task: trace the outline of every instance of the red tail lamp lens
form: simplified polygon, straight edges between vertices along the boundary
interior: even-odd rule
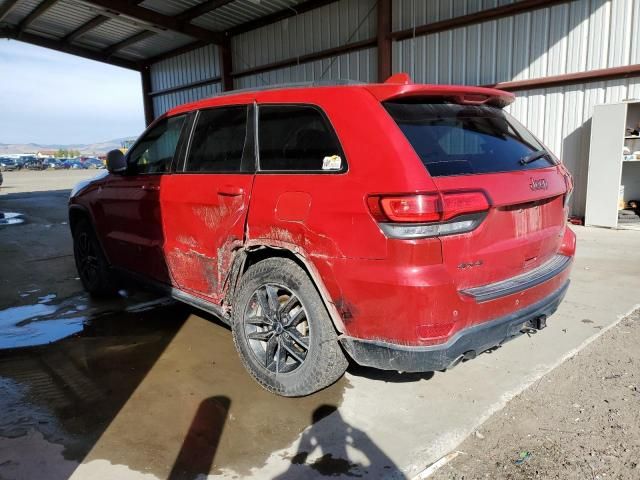
[[[440,199],[438,194],[430,194],[428,195],[417,195],[397,197],[383,197],[380,202],[383,211],[389,220],[396,222],[431,222],[440,220]]]
[[[425,223],[446,221],[460,215],[481,212],[488,210],[489,206],[486,196],[481,192],[451,192],[442,194],[438,193],[396,196],[376,196],[370,197],[368,203],[373,216],[379,221],[409,223]]]
[[[447,220],[463,214],[467,214],[480,212],[488,210],[489,206],[486,196],[481,192],[462,192],[458,193],[445,193],[443,196],[443,202],[444,204],[442,220]]]

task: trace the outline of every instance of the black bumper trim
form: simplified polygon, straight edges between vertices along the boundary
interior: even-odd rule
[[[572,264],[572,257],[561,255],[554,255],[549,261],[535,269],[520,275],[499,282],[463,290],[460,293],[470,296],[479,303],[492,300],[519,292],[539,285],[549,280],[562,272]]]
[[[507,316],[467,328],[457,333],[445,343],[431,346],[411,346],[359,339],[346,336],[339,337],[341,344],[357,364],[385,370],[393,370],[409,372],[419,372],[444,370],[458,363],[464,355],[473,356],[503,343],[521,334],[527,323],[543,316],[548,317],[554,313],[564,297],[569,285],[568,279],[560,289],[538,302]]]

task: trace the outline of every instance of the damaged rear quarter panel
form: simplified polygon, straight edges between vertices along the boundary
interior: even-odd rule
[[[364,291],[345,296],[340,287],[341,279],[336,277],[334,266],[336,261],[350,259],[384,260],[388,255],[388,241],[370,214],[367,202],[368,195],[386,191],[434,190],[433,183],[419,162],[392,162],[396,158],[410,155],[415,158],[415,153],[377,100],[364,90],[335,89],[329,96],[321,88],[297,92],[299,91],[260,92],[257,104],[271,103],[315,105],[323,110],[339,138],[348,168],[346,172],[327,173],[309,172],[258,172],[255,178],[248,218],[247,242],[249,246],[266,245],[288,249],[304,259],[333,314],[338,328],[343,331],[349,323],[358,321],[358,302],[367,301],[368,293]]]

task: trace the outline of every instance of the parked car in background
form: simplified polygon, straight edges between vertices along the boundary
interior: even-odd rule
[[[15,161],[17,160],[10,158],[6,158],[2,157],[4,158],[0,158],[0,171],[13,171],[18,170],[22,167]]]
[[[27,160],[24,165],[24,168],[31,170],[45,170],[47,167],[44,163],[42,159],[36,158],[34,156],[34,158]]]
[[[21,168],[25,168],[26,163],[36,158],[35,156],[22,156],[17,158],[16,157],[16,162],[20,167]]]
[[[69,167],[69,159],[65,158],[59,158],[58,160],[57,158],[57,163],[54,167],[54,169],[68,169]]]
[[[567,203],[573,188],[568,169],[531,133],[503,109],[516,98],[509,92],[479,87],[413,84],[401,73],[383,84],[283,88],[219,96],[174,108],[154,122],[125,155],[115,149],[108,156],[109,173],[81,183],[72,191],[69,211],[76,264],[84,287],[93,295],[115,294],[121,286],[117,272],[144,279],[180,300],[218,315],[231,326],[235,346],[247,370],[267,390],[285,396],[308,395],[333,383],[346,371],[348,355],[358,364],[389,370],[420,372],[446,370],[512,338],[544,328],[567,292],[576,236],[567,226]]]
[[[1,172],[0,173],[0,187],[3,183],[3,176]]]
[[[100,160],[96,158],[91,157],[84,160],[83,164],[87,166],[87,168],[94,169],[104,169],[105,167],[104,163]]]
[[[68,163],[70,169],[85,169],[89,168],[85,163],[79,160],[69,160]]]
[[[53,158],[45,158],[43,161],[43,165],[48,169],[55,169],[59,161],[57,159]]]

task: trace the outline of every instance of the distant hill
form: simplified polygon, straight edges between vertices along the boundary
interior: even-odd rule
[[[129,140],[134,140],[136,137],[124,137],[116,139],[89,144],[38,144],[34,143],[20,144],[8,144],[0,143],[0,155],[7,154],[12,154],[35,153],[39,151],[56,151],[60,149],[73,150],[77,150],[84,154],[101,154],[121,147],[123,142]]]

